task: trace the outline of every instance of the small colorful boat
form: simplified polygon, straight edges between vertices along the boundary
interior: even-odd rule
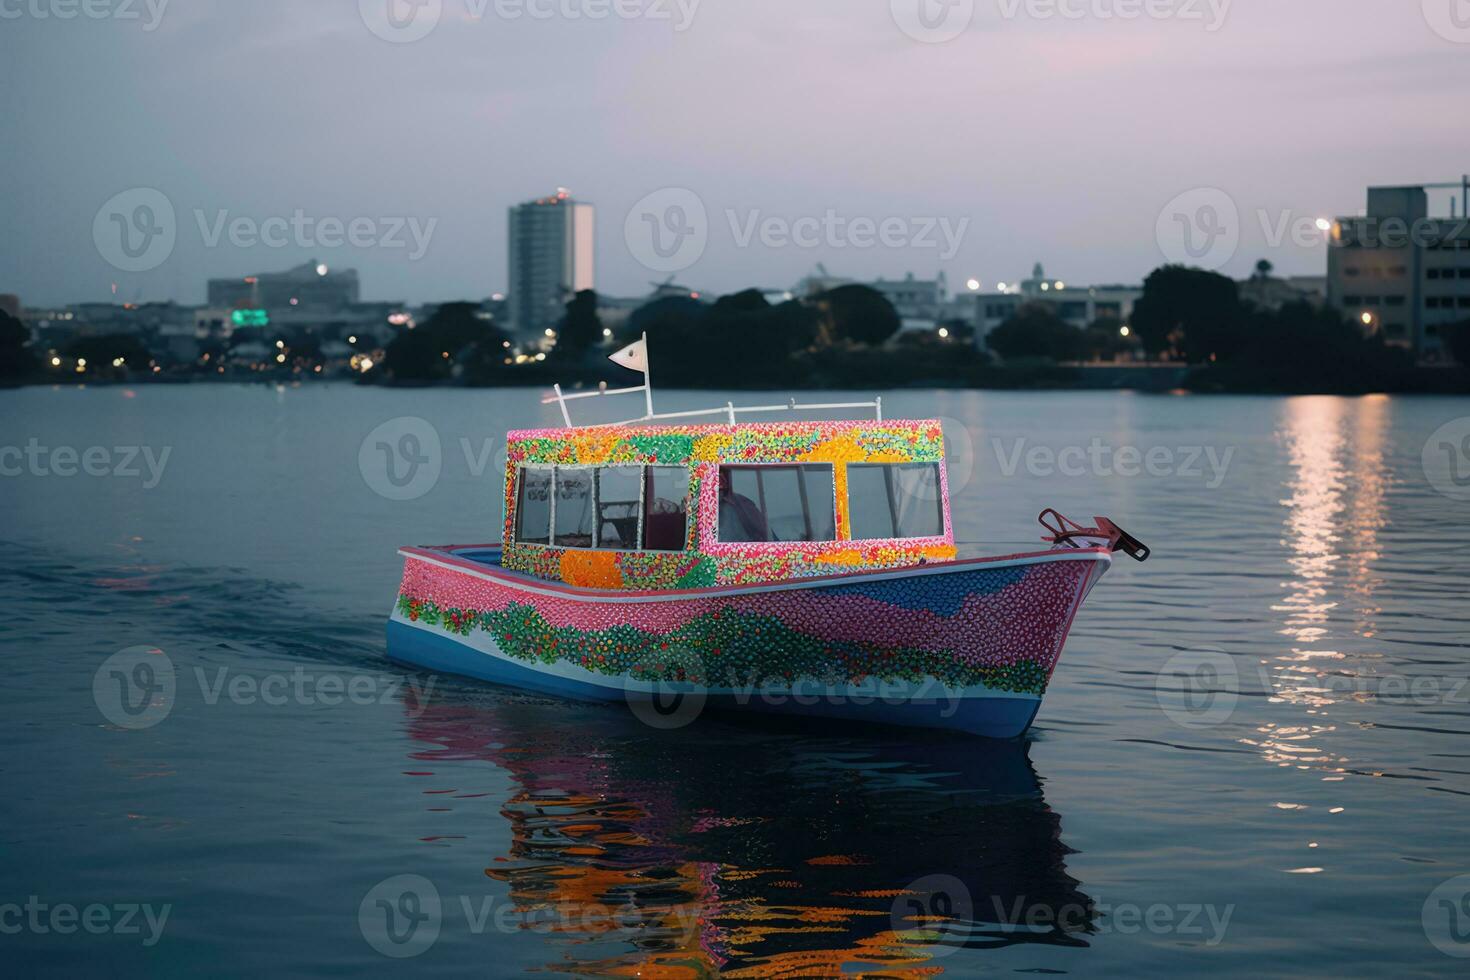
[[[652,724],[673,728],[706,710],[755,712],[959,731],[1000,738],[1020,736],[1032,724],[1078,609],[1119,550],[1145,561],[1149,550],[1104,517],[1085,528],[1049,510],[1042,515],[1048,551],[959,560],[951,517],[941,424],[935,420],[883,421],[881,400],[870,403],[875,421],[741,423],[742,412],[852,409],[855,405],[783,405],[658,416],[646,377],[641,388],[557,396],[568,428],[509,432],[503,544],[403,548],[404,574],[388,628],[388,656],[417,667],[575,699],[627,702]],[[616,426],[572,427],[566,403],[576,397],[645,391],[649,415]],[[715,414],[727,417],[717,424],[663,424],[675,418]],[[619,363],[646,364],[646,348],[633,345]]]

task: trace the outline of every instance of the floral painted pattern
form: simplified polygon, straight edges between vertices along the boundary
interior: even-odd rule
[[[513,432],[509,436],[503,564],[506,568],[573,585],[612,590],[686,589],[721,584],[751,584],[848,571],[896,568],[952,559],[956,554],[948,512],[942,429],[937,421],[750,424],[699,426],[645,426]],[[683,553],[592,552],[518,544],[514,540],[516,470],[523,465],[673,465],[690,467],[689,499],[694,512]],[[718,509],[718,477],[720,464],[832,464],[837,512],[837,542],[732,544],[717,541],[714,516]],[[933,538],[852,541],[846,472],[849,463],[936,463],[940,465],[941,493],[946,502],[944,534]]]

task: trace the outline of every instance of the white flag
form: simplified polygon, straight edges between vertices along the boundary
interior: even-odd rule
[[[648,369],[647,350],[647,341],[643,339],[610,356],[610,360],[623,367],[638,372],[647,373]]]

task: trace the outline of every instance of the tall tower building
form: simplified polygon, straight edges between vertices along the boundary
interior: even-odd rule
[[[574,201],[566,189],[559,189],[554,196],[524,203],[509,209],[508,234],[510,320],[515,331],[526,337],[555,326],[564,314],[565,305],[576,292],[594,288],[595,211],[593,205]]]

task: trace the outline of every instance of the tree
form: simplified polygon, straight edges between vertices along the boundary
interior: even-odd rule
[[[99,336],[76,338],[61,351],[66,357],[86,361],[88,374],[115,374],[130,370],[140,371],[147,369],[151,358],[150,352],[138,337],[128,334],[111,334]],[[120,360],[121,364],[114,363]]]
[[[1123,333],[1124,325],[1114,317],[1104,316],[1096,319],[1084,330],[1082,340],[1084,356],[1091,360],[1098,361],[1116,360],[1118,356],[1132,352],[1138,349],[1137,337],[1130,332],[1126,337]]]
[[[1444,326],[1440,328],[1446,348],[1454,358],[1461,366],[1470,367],[1470,319],[1454,324]]]
[[[1254,278],[1260,280],[1265,280],[1269,279],[1274,271],[1274,265],[1269,260],[1261,259],[1256,263],[1254,273]]]
[[[1027,303],[1017,308],[1007,320],[992,330],[986,337],[987,346],[1005,359],[1029,358],[1048,358],[1054,360],[1074,360],[1081,356],[1083,348],[1083,333],[1059,318],[1048,303]]]
[[[579,359],[603,339],[603,326],[597,311],[598,299],[596,292],[590,289],[579,291],[566,305],[566,313],[560,323],[558,331],[557,354],[564,358]]]
[[[29,329],[20,321],[5,311],[0,311],[0,379],[12,379],[24,377],[34,372],[38,366],[38,359],[28,346],[31,339]]]
[[[1135,305],[1131,324],[1149,354],[1166,354],[1193,362],[1209,361],[1212,357],[1225,360],[1241,346],[1243,313],[1236,282],[1227,277],[1201,269],[1171,265],[1155,270],[1145,281],[1143,295]]]
[[[453,376],[456,363],[477,378],[497,373],[502,365],[505,336],[488,320],[480,318],[478,302],[452,302],[441,305],[426,322],[413,329],[404,329],[386,348],[382,372],[397,381],[421,382],[443,380]]]
[[[821,336],[826,345],[846,343],[878,347],[899,331],[902,325],[901,318],[892,304],[882,293],[868,286],[854,284],[837,287],[818,296],[816,302],[820,314]]]

